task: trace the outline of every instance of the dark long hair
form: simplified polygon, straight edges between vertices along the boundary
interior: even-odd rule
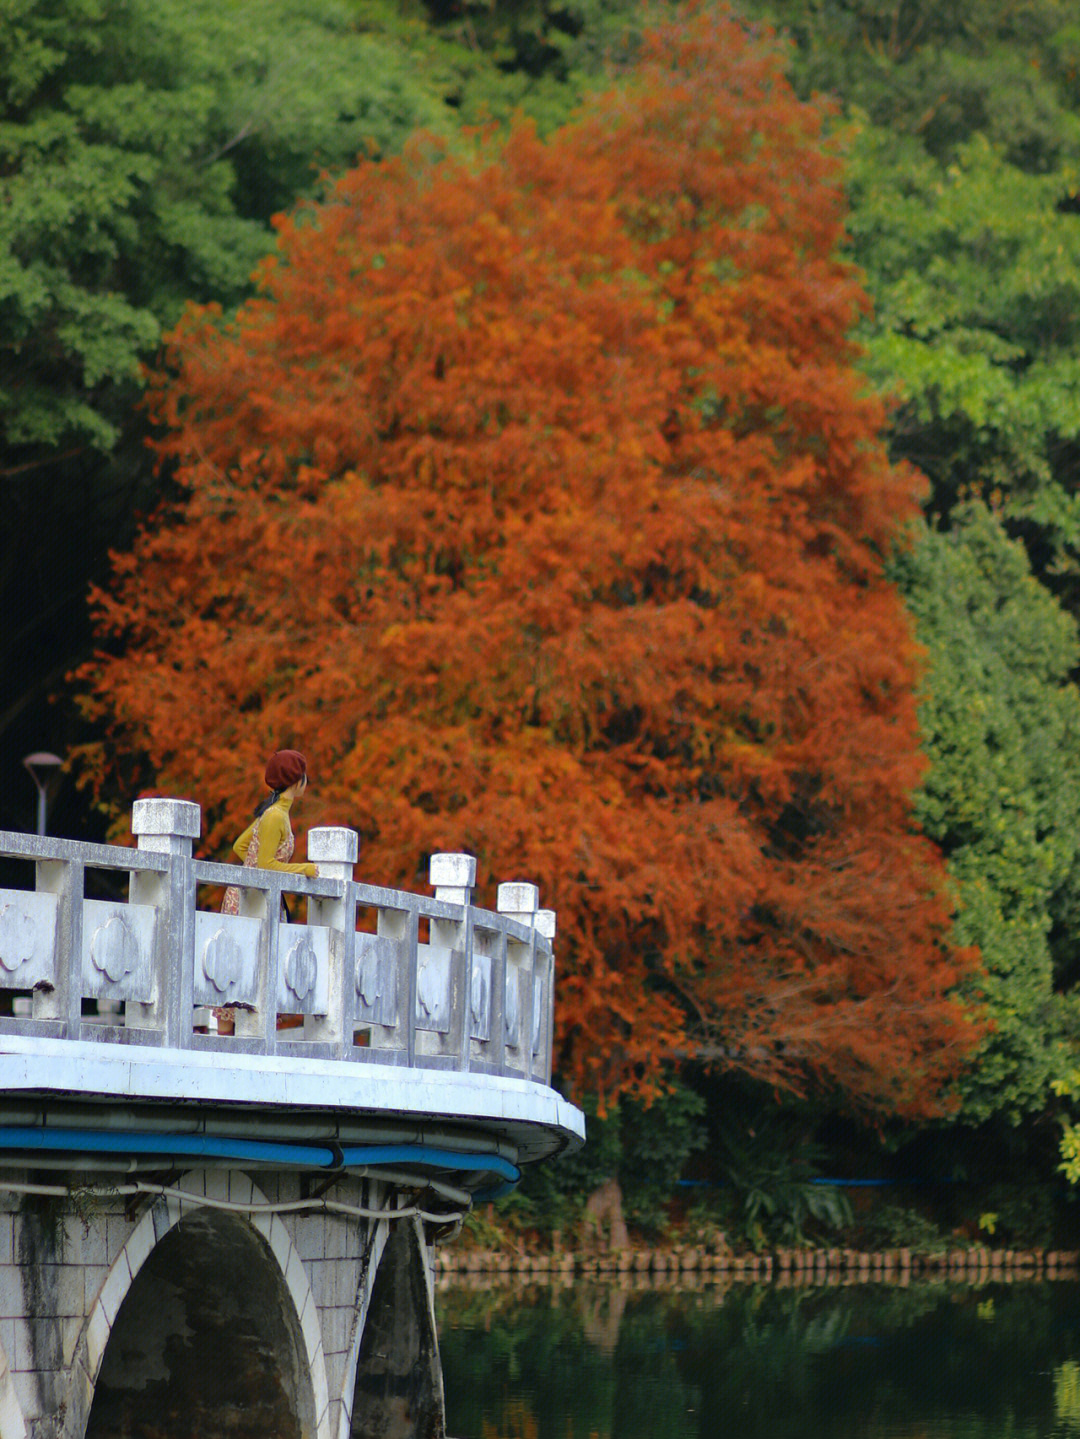
[[[256,820],[263,815],[271,806],[277,802],[282,792],[281,790],[273,790],[270,795],[261,800],[253,812],[253,816]]]

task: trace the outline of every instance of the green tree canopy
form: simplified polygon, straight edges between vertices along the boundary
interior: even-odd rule
[[[1080,696],[1069,678],[1080,658],[1076,624],[1030,573],[1025,552],[982,503],[955,512],[949,533],[921,530],[912,548],[896,559],[895,570],[929,654],[920,718],[932,764],[917,804],[923,830],[941,845],[962,899],[956,936],[982,950],[985,970],[979,981],[995,1024],[962,1088],[965,1119],[980,1122],[1001,1111],[1013,1121],[1045,1105],[1051,1081],[1063,1072],[1067,1043],[1077,1038],[1075,988],[1080,972],[1073,943],[1080,914],[1080,773],[1073,759],[1080,750]]]
[[[916,463],[932,480],[931,512],[944,519],[958,501],[980,494],[1000,512],[1013,533],[1024,538],[1037,573],[1075,612],[1080,612],[1080,504],[1074,474],[1080,451],[1080,217],[1067,206],[1066,179],[1059,173],[1033,175],[1007,163],[982,136],[967,141],[947,167],[871,127],[860,135],[852,160],[853,249],[871,279],[876,314],[865,330],[866,365],[877,386],[898,397],[890,434],[893,453]]]
[[[1074,477],[1080,445],[1080,25],[1063,0],[1045,0],[1019,7],[997,0],[975,7],[919,0],[835,0],[817,5],[807,0],[743,0],[744,11],[776,20],[792,38],[791,67],[797,88],[830,90],[853,125],[850,138],[851,254],[865,272],[875,310],[863,326],[868,370],[877,386],[898,400],[889,435],[892,453],[915,463],[931,480],[930,512],[946,520],[953,505],[977,494],[1003,513],[1011,533],[1023,538],[1038,576],[1080,614],[1080,518]]]
[[[312,187],[320,168],[348,165],[369,142],[392,148],[417,125],[440,124],[445,109],[408,64],[407,51],[361,29],[347,6],[328,0],[296,9],[280,0],[248,0],[224,7],[205,0],[151,4],[146,0],[4,0],[0,16],[10,42],[0,54],[0,374],[0,437],[8,452],[5,469],[53,459],[58,445],[109,451],[120,437],[142,365],[188,298],[233,303],[247,293],[254,264],[270,247],[268,220],[275,211]]]
[[[776,24],[794,41],[793,76],[800,91],[830,93],[890,134],[915,136],[930,155],[947,163],[973,134],[981,134],[1011,163],[1029,171],[1049,171],[1080,155],[1080,73],[1080,26],[1072,0],[980,0],[975,6],[967,0],[741,0],[738,9]]]
[[[465,124],[507,120],[516,109],[527,113],[544,133],[567,120],[580,101],[602,79],[614,79],[633,58],[649,17],[658,19],[677,6],[665,0],[511,0],[416,0],[416,9],[431,22],[427,34],[428,60],[444,74],[443,92]]]

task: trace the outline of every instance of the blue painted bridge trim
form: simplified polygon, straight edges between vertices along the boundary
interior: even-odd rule
[[[464,1173],[494,1174],[512,1186],[522,1178],[520,1168],[504,1158],[490,1154],[464,1152],[424,1145],[374,1145],[352,1146],[293,1144],[194,1134],[167,1135],[113,1130],[104,1131],[16,1126],[0,1126],[0,1150],[43,1150],[86,1154],[143,1155],[254,1161],[328,1169],[364,1166],[412,1164]]]

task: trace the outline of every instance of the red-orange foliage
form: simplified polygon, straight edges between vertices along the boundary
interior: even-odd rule
[[[845,206],[814,110],[793,98],[774,54],[721,15],[702,13],[656,37],[632,81],[547,143],[523,124],[464,163],[421,138],[400,160],[360,165],[320,204],[281,221],[279,253],[262,274],[262,296],[231,319],[194,311],[174,333],[155,402],[185,494],[178,508],[148,524],[97,604],[98,628],[121,652],[95,662],[92,683],[119,752],[142,752],[159,788],[198,796],[215,853],[245,820],[265,752],[286,743],[309,753],[315,780],[302,819],[355,825],[366,839],[361,872],[377,882],[422,882],[427,853],[446,848],[476,852],[489,902],[495,878],[532,877],[560,915],[558,1015],[562,1073],[609,1094],[686,1051],[779,1084],[839,1086],[853,1103],[914,1112],[931,1106],[975,1031],[948,993],[964,963],[949,951],[940,861],[911,830],[907,796],[920,775],[909,625],[882,571],[882,552],[917,501],[913,474],[890,466],[876,437],[883,417],[855,374],[847,334],[865,302],[854,274],[837,257]]]

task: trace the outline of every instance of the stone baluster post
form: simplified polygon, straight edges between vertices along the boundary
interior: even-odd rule
[[[418,950],[418,915],[415,908],[393,908],[380,906],[377,915],[377,932],[380,942],[392,946],[396,956],[394,978],[394,1029],[372,1026],[372,1047],[392,1051],[393,1062],[410,1066],[414,1065],[416,1050],[416,993]]]
[[[83,925],[83,906],[85,894],[85,865],[76,861],[37,860],[35,887],[38,892],[57,895],[57,905],[54,943],[53,988],[34,988],[32,999],[32,1017],[36,1020],[59,1021],[59,1036],[78,1040],[81,1028]]]
[[[530,1065],[530,1076],[550,1085],[552,1061],[554,996],[554,960],[553,949],[550,956],[534,946],[534,1017],[535,1035]],[[537,909],[535,916],[535,931],[553,945],[557,927],[555,910]]]
[[[191,848],[201,832],[201,807],[194,802],[165,798],[153,798],[134,801],[131,826],[140,850],[166,854],[171,858],[166,873],[132,872],[129,897],[132,902],[150,904],[157,909],[155,949],[156,1000],[149,1004],[128,1003],[126,1019],[128,1026],[164,1030],[167,1047],[188,1048],[193,1030],[194,939],[196,892]]]
[[[242,887],[240,894],[240,914],[246,917],[257,918],[260,924],[259,956],[254,1005],[251,1010],[236,1006],[235,1011],[235,1033],[238,1038],[256,1041],[259,1052],[270,1056],[277,1051],[277,1021],[281,956],[281,898],[285,877],[274,871],[260,869],[255,872],[266,885]]]
[[[445,903],[462,906],[461,921],[431,920],[431,945],[448,949],[451,955],[449,981],[450,1027],[446,1035],[444,1052],[454,1056],[458,1069],[468,1069],[470,1042],[468,1017],[472,980],[473,948],[471,899],[476,877],[476,857],[463,853],[439,853],[431,856],[429,864],[429,882],[435,890],[435,898]]]
[[[308,903],[309,923],[331,928],[329,991],[329,1006],[326,1016],[304,1016],[304,1038],[333,1044],[341,1057],[346,1057],[345,1045],[352,1045],[351,1023],[355,1010],[356,901],[352,887],[353,871],[358,858],[359,840],[356,831],[343,827],[317,827],[308,831],[307,852],[309,860],[317,865],[319,877],[342,881],[342,896],[332,899],[311,898]]]
[[[533,957],[536,942],[534,938],[527,944],[509,938],[507,946],[505,990],[505,1029],[506,1045],[520,1053],[522,1074],[527,1075],[531,1067],[533,1006]],[[539,903],[538,887],[530,882],[512,881],[499,884],[497,894],[497,910],[501,913],[533,930]]]
[[[488,1065],[497,1073],[501,1073],[505,1062],[506,1040],[506,990],[508,939],[504,928],[495,932],[495,944],[491,962],[489,990],[489,1016],[487,1054]]]

